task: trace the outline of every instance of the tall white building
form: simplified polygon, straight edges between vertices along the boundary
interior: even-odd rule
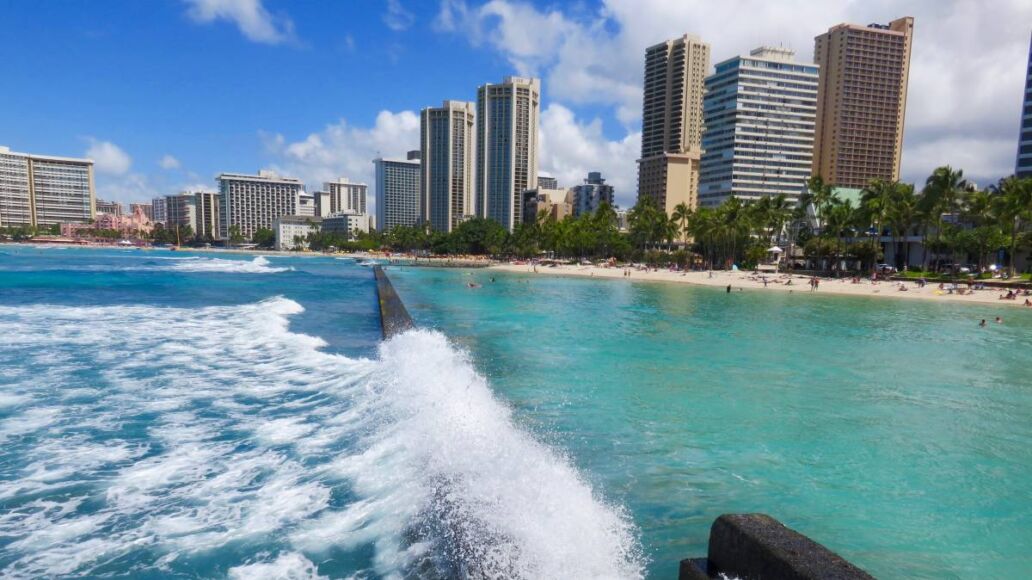
[[[196,204],[197,200],[196,194],[187,192],[176,195],[165,196],[166,218],[165,225],[166,229],[172,229],[177,227],[182,228],[189,226],[194,232],[197,222]]]
[[[153,198],[151,203],[152,209],[152,220],[156,223],[164,224],[167,220],[167,211],[165,197],[162,196]]]
[[[0,227],[25,226],[50,226],[65,223],[86,223],[96,217],[96,199],[93,175],[93,161],[88,159],[56,157],[12,152],[8,147],[0,147]]]
[[[303,191],[298,197],[298,205],[296,215],[307,217],[313,217],[317,215],[317,205],[316,196]]]
[[[379,158],[374,160],[376,183],[376,230],[385,233],[396,226],[414,226],[420,221],[420,162],[417,152],[410,152],[408,160]]]
[[[436,231],[449,232],[461,222],[474,214],[473,191],[473,176],[475,103],[456,101],[445,101],[441,107],[428,107],[421,111],[421,155],[422,165],[421,188],[421,219]]]
[[[256,231],[261,228],[272,229],[277,218],[298,215],[301,195],[304,191],[304,185],[299,179],[288,177],[281,177],[272,172],[263,170],[256,175],[229,173],[222,173],[216,179],[219,191],[220,235],[221,239],[229,239],[231,229],[239,229],[239,233],[247,239],[251,239]]]
[[[818,65],[795,62],[793,51],[782,48],[761,47],[751,51],[750,56],[737,56],[717,64],[714,73],[706,79],[706,93],[704,101],[704,125],[699,192],[699,205],[715,207],[732,196],[748,200],[784,194],[794,202],[803,191],[812,167],[813,158],[819,69]]]
[[[476,214],[496,221],[511,230],[522,221],[523,192],[538,187],[537,163],[540,98],[540,80],[531,78],[507,77],[502,84],[486,84],[478,88],[476,119]]]
[[[365,183],[353,182],[347,178],[342,177],[332,182],[324,182],[323,190],[327,195],[328,204],[324,209],[321,200],[319,204],[320,211],[327,211],[322,217],[342,212],[350,212],[358,214],[367,214],[367,191],[368,187]]]
[[[197,192],[195,195],[195,222],[193,226],[194,231],[197,237],[201,239],[206,239],[219,240],[220,236],[219,194],[212,192]]]

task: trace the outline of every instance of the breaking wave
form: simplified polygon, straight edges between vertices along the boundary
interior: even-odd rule
[[[320,338],[289,332],[289,318],[304,309],[290,299],[276,298],[254,304],[188,310],[156,307],[0,307],[0,378],[0,499],[0,577],[22,577],[99,575],[128,566],[141,573],[211,575],[204,563],[221,552],[226,562],[219,573],[242,578],[340,576],[341,570],[319,571],[341,554],[368,554],[360,568],[343,572],[393,577],[632,578],[643,576],[645,564],[634,527],[622,509],[605,502],[564,456],[519,427],[465,354],[437,332],[413,331],[383,343],[376,361],[326,353]]]
[[[259,274],[257,273],[278,273],[293,270],[293,267],[273,267],[268,259],[263,256],[259,256],[250,261],[235,260],[216,258],[184,259],[162,269],[181,272],[218,272]]]

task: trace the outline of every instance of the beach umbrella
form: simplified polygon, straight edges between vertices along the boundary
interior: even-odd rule
[[[777,254],[783,253],[783,249],[777,246],[773,246],[766,251]]]

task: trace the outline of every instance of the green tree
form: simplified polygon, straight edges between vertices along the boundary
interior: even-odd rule
[[[267,248],[272,248],[275,244],[276,235],[273,230],[266,228],[258,228],[254,233],[252,237],[252,242],[255,243],[258,247]]]
[[[1000,226],[1008,239],[1008,274],[1013,277],[1015,273],[1014,260],[1019,247],[1019,242],[1025,241],[1023,234],[1028,225],[1032,220],[1032,178],[1018,178],[1013,176],[1001,180],[998,185],[993,187],[993,203],[994,213]]]
[[[228,229],[229,237],[229,241],[230,245],[235,246],[242,244],[245,240],[238,225],[231,225]]]
[[[971,188],[963,177],[963,170],[954,170],[949,166],[943,166],[935,169],[927,179],[920,200],[918,208],[925,224],[924,233],[926,250],[929,246],[927,239],[929,230],[933,225],[935,229],[936,242],[932,247],[937,247],[943,231],[943,215],[959,212],[961,197]],[[929,252],[925,251],[925,269],[927,269],[927,257]]]

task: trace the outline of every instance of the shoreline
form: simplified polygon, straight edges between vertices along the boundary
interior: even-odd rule
[[[708,271],[675,272],[666,270],[650,271],[632,269],[577,265],[561,265],[553,267],[538,266],[536,274],[532,264],[520,265],[504,263],[490,266],[488,270],[537,275],[591,278],[637,282],[657,282],[725,288],[730,284],[733,291],[755,290],[799,294],[829,294],[843,296],[923,300],[929,302],[956,304],[994,305],[1032,309],[1024,306],[1025,296],[1012,300],[1000,300],[999,295],[1006,293],[997,288],[977,290],[972,294],[950,294],[944,290],[940,291],[937,284],[929,282],[924,288],[920,288],[915,280],[904,282],[888,280],[873,283],[867,278],[854,285],[849,278],[820,278],[820,284],[815,292],[810,292],[809,276],[778,274],[766,274],[768,285],[764,287],[762,275],[746,271],[712,271],[712,277]],[[790,278],[792,283],[788,285],[782,283]],[[902,283],[907,291],[898,290]],[[628,270],[631,276],[624,276]]]

